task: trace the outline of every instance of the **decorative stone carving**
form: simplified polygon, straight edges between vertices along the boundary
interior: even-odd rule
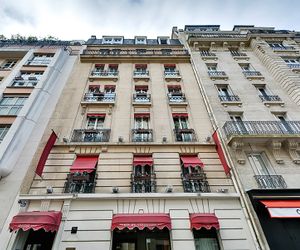
[[[235,157],[236,157],[238,163],[241,164],[245,164],[245,158],[243,153],[243,149],[244,143],[240,141],[234,141],[231,146],[235,153]]]
[[[223,42],[223,49],[224,51],[228,51],[229,50],[228,47],[228,42]]]
[[[182,153],[187,154],[187,153],[191,154],[191,153],[195,154],[196,152],[196,148],[193,146],[180,146],[180,153]]]
[[[298,153],[297,154],[297,150],[299,143],[297,142],[292,140],[288,140],[287,143],[287,149],[290,156],[292,160],[295,164],[300,164],[300,157]]]
[[[211,52],[212,51],[216,51],[217,50],[217,46],[215,42],[211,42],[210,47]]]
[[[240,42],[239,47],[240,51],[245,51],[245,43],[244,42]]]
[[[281,150],[282,146],[282,143],[279,141],[277,141],[273,140],[270,145],[271,149],[273,153],[273,155],[275,159],[276,163],[281,164],[285,163],[284,162],[282,158]]]

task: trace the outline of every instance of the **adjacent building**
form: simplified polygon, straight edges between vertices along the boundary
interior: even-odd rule
[[[129,39],[119,36],[104,36],[101,40],[93,36],[87,41],[84,49],[76,60],[69,78],[64,87],[23,183],[18,203],[12,210],[6,221],[0,240],[2,249],[111,249],[115,250],[174,249],[255,249],[259,247],[234,176],[230,176],[230,167],[214,128],[213,120],[203,96],[201,85],[191,62],[191,55],[178,39],[163,37],[152,39],[141,36]]]
[[[300,54],[299,39],[300,33],[284,30],[276,30],[272,28],[248,26],[234,26],[233,31],[222,31],[218,25],[188,25],[182,30],[173,27],[173,38],[179,38],[190,51],[193,66],[199,80],[198,83],[206,101],[207,106],[213,116],[215,128],[221,133],[233,166],[232,172],[236,178],[250,214],[261,248],[266,249],[298,249],[300,244],[299,235],[300,194],[299,190],[300,162],[299,146],[300,138],[299,89]]]

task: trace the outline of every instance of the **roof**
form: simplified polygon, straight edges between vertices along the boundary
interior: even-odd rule
[[[102,44],[102,40],[104,39],[90,38],[86,43],[86,45],[107,45],[111,46],[118,45],[161,45],[158,40],[159,39],[146,39],[146,44],[137,44],[135,43],[135,39],[123,39],[123,43],[121,44]],[[177,39],[168,39],[169,43],[167,44],[161,44],[164,45],[182,45],[180,41]]]

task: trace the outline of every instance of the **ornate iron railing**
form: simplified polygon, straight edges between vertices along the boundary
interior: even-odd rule
[[[282,101],[280,97],[277,95],[259,95],[259,96],[261,100],[261,101],[265,102],[266,101],[270,102],[277,101]]]
[[[153,140],[153,130],[151,129],[132,129],[132,142],[152,142]]]
[[[149,103],[151,100],[151,95],[146,93],[137,93],[133,94],[133,101],[139,103]]]
[[[227,77],[226,73],[223,71],[213,70],[209,70],[208,73],[209,76],[212,77]]]
[[[233,57],[247,57],[247,54],[246,53],[238,52],[240,51],[231,50],[230,52]]]
[[[262,75],[259,71],[249,70],[243,70],[243,74],[247,77],[252,77],[255,76],[253,77],[258,76],[262,76]]]
[[[98,93],[85,93],[84,97],[84,101],[87,102],[114,102],[115,100],[116,94],[112,92],[113,93],[106,93],[100,92]]]
[[[284,179],[281,175],[255,175],[254,177],[259,187],[259,188],[266,189],[283,189],[287,188],[287,185]]]
[[[185,192],[210,192],[210,188],[205,173],[193,173],[189,174],[182,175],[181,174],[184,191]]]
[[[119,53],[115,53],[114,51],[107,49],[104,54],[103,52],[104,51],[87,49],[83,51],[82,55],[87,55],[104,57],[117,56],[148,56],[146,57],[153,56],[189,56],[189,54],[187,50],[183,49],[168,49],[167,52],[166,54],[166,50],[162,49],[146,49],[138,50],[132,49],[134,50],[126,49],[122,49],[117,52]]]
[[[119,73],[118,70],[92,70],[91,75],[91,76],[98,77],[117,77]]]
[[[180,74],[178,70],[174,70],[172,71],[164,71],[164,76],[167,77],[180,77]]]
[[[300,136],[300,121],[284,121],[286,122],[278,121],[226,121],[223,127],[225,133],[228,138],[234,135],[262,135],[283,134],[299,134]]]
[[[95,182],[96,178],[93,173],[91,175],[87,173],[71,173],[73,174],[68,174],[67,179],[64,186],[64,193],[93,193],[95,192],[96,180]]]
[[[149,70],[141,70],[143,71],[134,70],[133,73],[133,77],[149,77]]]
[[[211,52],[207,50],[204,50],[200,51],[201,58],[202,57],[216,57],[216,54]]]
[[[240,100],[239,96],[235,95],[219,95],[219,97],[220,101],[225,102],[239,102]]]
[[[108,142],[110,137],[110,129],[74,129],[73,134],[71,140],[73,142]]]
[[[295,48],[291,46],[281,46],[279,47],[272,47],[273,50],[278,50],[282,51],[289,50],[295,50]]]
[[[198,139],[196,139],[196,135],[194,129],[174,129],[175,139],[176,141],[185,142],[194,142]]]
[[[133,174],[131,176],[131,189],[132,193],[151,193],[156,192],[156,175],[154,174],[143,174],[139,175]]]
[[[292,69],[300,69],[300,63],[287,63],[288,67]]]
[[[172,103],[179,103],[186,102],[186,99],[185,94],[181,93],[168,93],[169,102]]]

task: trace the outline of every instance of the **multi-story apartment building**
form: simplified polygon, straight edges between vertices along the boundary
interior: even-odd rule
[[[0,143],[0,209],[1,213],[0,218],[0,232],[3,228],[3,225],[16,199],[23,179],[28,169],[30,162],[41,139],[48,121],[75,61],[76,57],[69,54],[72,49],[79,49],[81,45],[77,43],[54,41],[0,40],[0,47]]]
[[[299,110],[300,94],[300,62],[299,32],[295,32],[250,26],[235,26],[232,31],[221,31],[218,26],[188,25],[183,31],[173,27],[173,38],[179,38],[190,51],[194,69],[197,75],[200,88],[209,110],[214,118],[214,126],[223,136],[223,141],[230,156],[233,168],[232,172],[236,178],[247,207],[255,227],[256,234],[263,249],[299,249],[300,241],[299,235],[300,199],[299,179],[300,175],[300,146],[300,115]]]
[[[63,90],[39,147],[24,181],[19,197],[19,205],[12,209],[0,238],[1,249],[108,249],[119,250],[172,249],[176,250],[189,249],[254,249],[258,248],[249,219],[235,182],[230,176],[230,171],[216,133],[212,136],[214,131],[209,113],[199,87],[199,83],[190,61],[190,55],[178,39],[137,37],[133,39],[125,39],[121,36],[105,36],[101,40],[93,36],[87,42]]]

